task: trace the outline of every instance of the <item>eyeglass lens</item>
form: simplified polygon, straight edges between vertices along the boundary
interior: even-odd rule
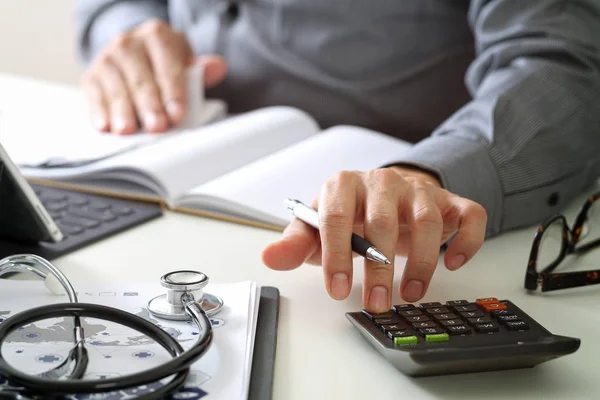
[[[544,231],[542,234],[540,244],[538,249],[537,264],[537,270],[540,271],[549,266],[554,262],[559,259],[563,244],[563,223],[558,219],[552,222]]]
[[[576,247],[580,247],[584,245],[588,244],[596,240],[600,239],[600,200],[596,200],[590,207],[587,212],[585,221],[582,228],[582,232],[579,240]]]

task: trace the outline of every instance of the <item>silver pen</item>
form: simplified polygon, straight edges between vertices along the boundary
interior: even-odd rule
[[[384,264],[391,264],[388,258],[379,250],[375,246],[365,239],[354,233],[352,235],[351,242],[352,250],[362,256],[373,261]],[[309,207],[300,201],[293,199],[285,199],[285,207],[297,218],[319,230],[318,214],[315,210]]]

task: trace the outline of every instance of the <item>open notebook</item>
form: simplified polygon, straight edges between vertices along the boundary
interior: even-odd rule
[[[356,127],[340,126],[321,131],[312,118],[299,110],[288,107],[269,107],[233,117],[199,128],[180,131],[93,163],[59,168],[21,168],[23,175],[38,183],[52,181],[63,186],[108,194],[162,202],[170,209],[225,219],[281,230],[292,219],[283,206],[284,199],[290,197],[310,203],[326,179],[341,170],[368,170],[394,161],[410,144],[383,134]]]

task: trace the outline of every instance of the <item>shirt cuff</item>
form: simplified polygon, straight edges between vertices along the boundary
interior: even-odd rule
[[[155,2],[147,1],[121,1],[109,5],[98,10],[95,15],[90,17],[88,23],[83,28],[80,41],[80,55],[84,62],[89,62],[113,39],[118,35],[124,32],[128,31],[145,22],[154,19],[161,19],[168,22],[168,12],[167,8],[158,6]]]
[[[444,134],[431,136],[414,145],[409,151],[390,164],[414,166],[433,173],[437,175],[444,188],[453,193],[478,203],[485,208],[488,216],[487,227],[487,236],[494,236],[500,232],[502,225],[503,196],[501,183],[495,167],[489,155],[485,144],[474,140]]]

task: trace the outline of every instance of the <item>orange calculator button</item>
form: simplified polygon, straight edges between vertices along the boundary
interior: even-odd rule
[[[486,312],[490,312],[496,310],[503,310],[507,308],[505,304],[501,303],[491,303],[489,304],[483,304],[482,306],[483,308]]]
[[[490,298],[484,298],[476,299],[476,303],[481,306],[488,304],[499,303],[499,301],[498,299],[493,297],[488,297]]]

